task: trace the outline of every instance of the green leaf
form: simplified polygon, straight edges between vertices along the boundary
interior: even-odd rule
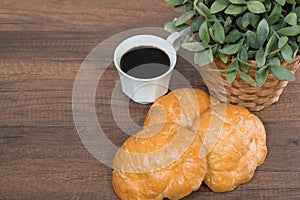
[[[267,11],[266,10],[265,7],[263,3],[259,1],[251,1],[247,3],[247,6],[250,12],[257,14],[263,13]]]
[[[210,38],[208,30],[207,21],[205,21],[200,27],[199,32],[199,36],[202,41],[208,44],[210,40]]]
[[[187,28],[189,26],[187,24],[183,24],[181,25],[176,27],[176,31],[179,32]]]
[[[247,42],[250,47],[254,49],[258,49],[259,47],[259,46],[256,34],[255,33],[251,31],[247,31],[246,35],[247,39]]]
[[[235,71],[230,72],[226,74],[227,81],[230,83],[232,83],[236,78],[236,76],[238,68],[238,62],[239,61],[235,60],[228,66],[228,69],[234,69]]]
[[[282,80],[292,81],[295,80],[295,77],[293,73],[284,67],[280,65],[270,65],[269,69],[270,69],[273,74],[277,77]]]
[[[211,52],[212,50],[213,59],[215,59],[217,57],[218,53],[219,45],[214,45],[213,47],[212,45]]]
[[[219,52],[220,52],[227,55],[231,55],[236,54],[239,50],[241,46],[241,44],[234,44],[226,46],[225,47],[219,50]]]
[[[237,41],[244,35],[237,30],[234,30],[234,31],[228,34],[225,38],[225,43],[232,43]]]
[[[195,41],[202,42],[199,36],[199,34],[195,34],[194,39]]]
[[[197,52],[195,53],[194,54],[194,63],[198,65],[199,65],[202,59],[202,52]]]
[[[268,65],[281,65],[280,59],[278,57],[274,57],[267,60]]]
[[[210,11],[209,9],[204,3],[200,2],[194,1],[194,6],[197,12],[201,15],[206,18],[210,18],[211,14],[210,16]]]
[[[194,60],[195,64],[198,64],[200,66],[204,66],[212,62],[213,62],[213,58],[212,51],[209,49],[204,51],[198,52],[197,51],[194,55]]]
[[[229,27],[231,25],[232,21],[231,17],[229,15],[226,19],[224,26],[225,27]]]
[[[284,37],[279,38],[278,44],[278,48],[281,49],[288,41],[288,37],[284,36]]]
[[[244,0],[229,0],[231,3],[236,4],[246,4],[248,3]]]
[[[251,12],[249,17],[250,19],[250,24],[256,29],[258,25],[260,18],[258,15],[252,13]]]
[[[238,54],[239,59],[242,60],[246,62],[248,61],[248,55],[247,51],[245,47],[241,47]]]
[[[194,12],[193,11],[189,11],[184,13],[176,20],[175,25],[176,26],[178,26],[183,24],[193,17],[194,16]]]
[[[173,7],[173,10],[176,11],[184,12],[185,10],[185,5],[184,4],[182,5],[178,5]]]
[[[273,9],[271,13],[267,18],[268,23],[271,25],[277,22],[278,22],[278,21],[280,18],[282,10],[282,7],[280,5],[276,4]]]
[[[235,71],[236,71],[236,69],[232,69],[226,68],[228,69],[222,69],[224,70],[218,69],[209,69],[209,71],[212,71],[220,73],[229,73]]]
[[[285,0],[275,0],[276,2],[282,6],[284,6],[285,2]]]
[[[211,5],[210,12],[211,13],[213,14],[219,12],[225,9],[229,4],[228,0],[217,0]]]
[[[260,73],[256,72],[256,80],[258,87],[261,87],[266,81],[268,74],[268,72],[265,68],[261,70]]]
[[[239,62],[248,67],[256,69],[258,67],[255,65],[251,64],[248,62],[244,61],[240,59],[239,58]]]
[[[247,29],[243,27],[242,21],[242,17],[238,17],[235,22],[236,28],[237,29],[241,29],[244,33]]]
[[[203,43],[197,42],[183,42],[181,46],[185,49],[189,50],[190,51],[195,52],[204,50],[208,48],[208,45]]]
[[[279,48],[269,53],[267,57],[270,58],[271,58],[279,53],[281,49],[279,49]]]
[[[235,71],[231,72],[226,74],[226,78],[229,83],[232,83],[236,78],[236,76],[237,72]]]
[[[262,47],[256,52],[255,59],[257,63],[258,67],[263,67],[261,66],[265,65],[266,60],[265,53]]]
[[[223,63],[227,63],[228,61],[228,56],[224,54],[220,53],[219,56],[220,54],[220,59],[221,59]]]
[[[191,23],[190,26],[190,31],[193,32],[198,32],[201,24],[203,23],[205,19],[201,16],[197,16],[193,18]]]
[[[177,5],[182,5],[184,1],[185,0],[165,0],[165,2],[169,4],[174,6]]]
[[[165,23],[164,28],[167,32],[172,32],[170,33],[174,32],[178,32],[188,27],[186,24],[183,24],[177,27],[176,25],[175,27],[175,21],[173,21]]]
[[[267,11],[270,11],[274,3],[269,0],[258,0],[262,2],[263,2],[264,5]]]
[[[246,48],[242,46],[238,53],[238,59],[240,67],[243,71],[248,72],[248,65],[245,63],[248,63],[248,54]]]
[[[256,50],[248,50],[248,58],[250,59],[254,59],[255,58]]]
[[[248,8],[245,6],[238,5],[232,4],[230,4],[225,11],[225,14],[232,15],[237,15],[242,13]]]
[[[296,3],[296,1],[294,0],[286,0],[287,3],[295,5]]]
[[[225,36],[224,29],[220,22],[218,21],[216,21],[213,26],[214,34],[215,37],[218,42],[218,43],[223,44],[225,39]]]
[[[278,40],[275,34],[273,34],[270,38],[266,46],[265,55],[267,56],[269,53],[277,48],[277,40]]]
[[[256,87],[257,85],[255,81],[247,74],[241,71],[238,71],[238,73],[241,79],[248,83],[252,86]]]
[[[248,73],[249,69],[248,67],[240,62],[239,61],[240,69],[246,73]]]
[[[212,27],[211,26],[208,30],[210,36],[213,40],[213,41],[217,42],[217,41],[214,34]]]
[[[262,67],[258,69],[256,73],[262,73],[264,69],[265,71],[269,66],[270,65],[265,65],[263,66]]]
[[[174,21],[169,21],[171,22],[166,22],[164,25],[164,29],[168,32],[176,32],[175,29],[176,28],[175,23]]]
[[[276,32],[282,35],[289,36],[296,36],[300,34],[300,27],[299,25],[295,25],[297,26],[294,26],[282,28]]]
[[[297,17],[300,18],[300,6],[299,6],[294,9],[292,11],[297,14]]]
[[[289,13],[284,19],[284,21],[290,25],[297,25],[297,17],[296,13]]]
[[[232,62],[228,67],[228,69],[234,69],[238,70],[238,66],[239,68],[238,64],[238,60],[236,59],[233,61]]]
[[[187,3],[182,5],[173,6],[175,7],[173,9],[176,11],[185,12],[189,11],[193,11],[193,4],[190,2]]]
[[[291,47],[293,51],[293,58],[295,58],[298,53],[299,48],[298,47],[297,43],[294,41],[291,42]]]
[[[289,63],[292,63],[293,59],[293,51],[289,44],[287,43],[282,47],[281,52],[281,54],[284,60],[285,60]]]
[[[248,28],[246,27],[251,23],[249,22],[253,19],[251,19],[251,14],[253,13],[245,13],[242,18],[242,25],[244,28]]]
[[[264,46],[263,45],[268,36],[269,32],[269,26],[266,20],[267,19],[262,19],[259,23],[257,29],[257,38],[260,46]]]

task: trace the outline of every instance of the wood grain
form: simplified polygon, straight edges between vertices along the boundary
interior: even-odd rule
[[[0,126],[0,199],[118,199],[114,193],[111,183],[111,169],[98,161],[90,155],[81,142],[74,126],[72,111],[72,93],[75,77],[82,62],[90,51],[102,41],[114,34],[133,28],[144,27],[162,27],[164,23],[177,15],[163,0],[146,1],[88,0],[84,1],[76,0],[57,1],[37,0],[18,1],[14,0],[2,0],[0,10],[0,103],[1,107]],[[278,103],[256,114],[261,118],[265,125],[267,132],[267,143],[269,152],[265,163],[257,169],[254,177],[249,183],[242,185],[232,192],[219,194],[211,192],[205,185],[184,199],[300,199],[300,147],[299,142],[300,122],[300,71],[296,71],[297,80],[289,83]],[[128,137],[116,124],[111,109],[112,90],[119,80],[114,66],[110,65],[101,78],[98,85],[96,96],[96,109],[98,120],[110,140],[118,146]],[[185,60],[179,58],[176,69],[186,77],[194,87],[205,88],[199,75]],[[138,105],[130,100],[129,108],[132,121],[140,126],[150,105]],[[120,104],[128,103],[128,99],[120,92],[117,97]],[[126,126],[125,120],[120,122]]]

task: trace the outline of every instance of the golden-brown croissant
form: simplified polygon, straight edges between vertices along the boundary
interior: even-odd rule
[[[261,165],[265,159],[267,153],[265,129],[261,121],[246,109],[242,107],[225,104],[221,104],[202,90],[185,88],[175,90],[155,102],[148,112],[144,125],[144,129],[135,135],[127,139],[115,156],[112,182],[116,193],[122,199],[140,199],[144,200],[151,199],[180,199],[200,187],[202,180],[215,192],[225,192],[235,189],[238,185],[250,181],[257,166]]]
[[[187,128],[191,128],[193,124],[194,120],[195,120],[199,117],[200,113],[211,107],[211,106],[219,104],[218,100],[214,98],[209,96],[204,90],[198,89],[180,88],[182,89],[176,89],[164,96],[155,101],[148,111],[146,118],[144,122],[144,126],[147,126],[151,124],[155,124],[159,123],[170,122],[176,123],[183,127]]]
[[[113,171],[112,182],[116,193],[122,200],[132,200],[136,199],[143,200],[149,199],[160,200],[164,198],[175,199],[180,199],[199,188],[206,173],[207,164],[205,158],[200,159],[199,154],[202,142],[198,136],[194,133],[173,123],[168,123],[164,124],[159,124],[148,126],[134,136],[128,138],[116,154],[114,162],[115,171]]]
[[[250,181],[257,166],[263,163],[267,154],[265,129],[261,121],[256,116],[252,114],[246,109],[242,107],[225,104],[220,104],[202,113],[198,122],[193,126],[192,130],[197,132],[203,142],[203,145],[200,153],[201,157],[206,156],[208,164],[207,173],[203,182],[215,192],[226,192],[234,189],[241,184]]]

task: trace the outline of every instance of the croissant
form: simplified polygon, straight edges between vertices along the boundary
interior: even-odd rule
[[[174,199],[183,198],[200,187],[202,181],[215,192],[224,192],[233,190],[239,185],[250,181],[257,167],[263,163],[267,153],[265,129],[260,119],[243,107],[225,104],[220,104],[218,100],[211,98],[204,90],[183,88],[175,90],[157,100],[150,108],[145,119],[143,130],[128,138],[117,152],[113,163],[114,169],[112,179],[113,186],[117,195],[122,199],[160,200],[165,198]]]
[[[135,135],[128,138],[116,154],[114,161],[114,169],[112,179],[113,186],[116,193],[120,199],[132,200],[136,199],[143,200],[151,199],[156,200],[160,200],[164,198],[175,199],[180,199],[199,188],[205,176],[207,165],[206,158],[201,159],[199,155],[202,143],[199,137],[194,133],[173,123],[167,123],[165,124],[159,124],[148,126]]]
[[[265,159],[267,153],[266,142],[266,136],[264,127],[259,118],[252,114],[246,109],[242,107],[225,104],[220,104],[202,113],[198,121],[193,126],[192,130],[196,132],[203,142],[203,145],[200,153],[200,157],[206,156],[208,164],[207,172],[204,181],[207,186],[215,192],[222,192],[231,191],[241,184],[250,181],[257,166],[261,165]]]
[[[144,122],[144,126],[147,126],[151,124],[155,124],[159,123],[170,122],[176,123],[183,127],[187,128],[191,128],[194,122],[200,115],[200,113],[213,106],[219,104],[218,100],[214,98],[209,96],[204,90],[198,89],[180,88],[182,89],[176,89],[164,96],[155,101],[148,111],[146,118]]]

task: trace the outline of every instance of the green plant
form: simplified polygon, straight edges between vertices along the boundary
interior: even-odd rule
[[[245,81],[254,86],[261,86],[265,83],[268,73],[271,72],[280,79],[285,80],[295,80],[294,74],[281,65],[283,59],[290,64],[299,52],[300,46],[300,4],[299,0],[164,0],[169,4],[173,5],[175,10],[183,12],[176,20],[165,23],[165,29],[170,32],[179,31],[190,26],[192,41],[186,40],[182,45],[182,47],[195,53],[194,56],[195,63],[203,66],[208,64],[218,57],[226,64],[233,55],[234,58],[228,68],[223,70],[214,70],[220,73],[226,73],[227,80],[231,83],[236,79],[237,73]],[[256,76],[252,78],[248,73],[249,68],[256,68]],[[257,64],[255,65],[249,63],[248,60],[255,60]]]

